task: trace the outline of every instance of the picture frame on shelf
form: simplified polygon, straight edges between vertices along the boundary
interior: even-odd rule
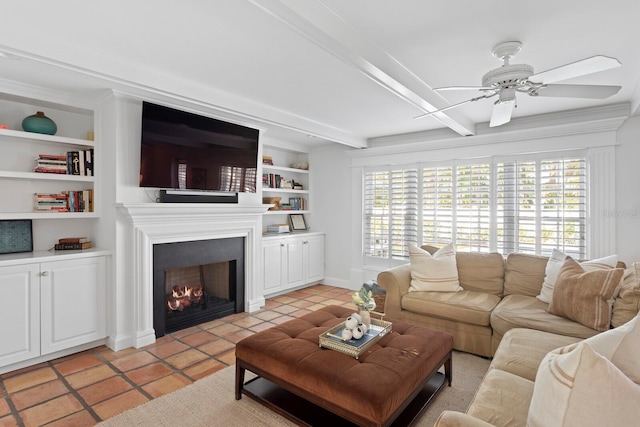
[[[291,230],[294,231],[303,231],[307,230],[306,222],[303,214],[291,214],[289,215],[289,219],[291,226]]]
[[[32,220],[0,220],[0,254],[28,252],[33,252]]]

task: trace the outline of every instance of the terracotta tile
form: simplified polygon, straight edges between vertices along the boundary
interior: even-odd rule
[[[333,298],[330,299],[326,299],[328,300],[324,301],[324,304],[331,305],[335,305],[339,306],[343,304],[345,302],[340,300]],[[354,305],[354,311],[356,307]]]
[[[244,328],[248,328],[256,325],[263,322],[263,320],[257,317],[252,316],[248,316],[246,317],[233,322],[233,324]]]
[[[208,332],[204,331],[199,332],[195,333],[188,336],[180,339],[183,342],[191,346],[197,346],[213,339],[217,338],[216,336]]]
[[[277,324],[281,324],[290,320],[294,319],[294,317],[288,316],[286,315],[272,320],[270,321]]]
[[[30,366],[13,371],[1,374],[0,375],[0,379],[6,380],[7,379],[16,376],[24,374],[28,372],[34,371],[45,367],[49,367],[49,363],[45,362],[38,364],[31,366]]]
[[[216,359],[230,366],[231,365],[235,364],[235,349],[233,349],[215,356]]]
[[[165,359],[166,362],[172,365],[178,369],[182,369],[195,363],[208,357],[206,354],[201,352],[196,349],[192,349],[173,355]]]
[[[271,310],[267,310],[267,311],[255,313],[255,317],[259,318],[266,321],[269,321],[281,315],[282,314]]]
[[[104,362],[94,354],[83,354],[82,356],[67,360],[60,363],[56,363],[54,366],[59,373],[64,376],[86,369],[92,367],[96,366]]]
[[[114,396],[122,393],[131,389],[133,386],[120,376],[116,376],[99,382],[86,387],[79,390],[78,393],[88,405],[92,406],[99,402],[103,401]]]
[[[114,397],[98,404],[92,408],[99,417],[103,420],[107,419],[127,410],[140,405],[150,400],[139,391],[134,389]]]
[[[312,312],[310,310],[302,309],[289,314],[293,317],[298,318],[310,313]]]
[[[292,306],[300,308],[306,308],[314,304],[314,302],[306,300],[300,300],[290,303],[291,307]]]
[[[315,304],[311,306],[307,308],[307,309],[311,311],[315,311],[324,307],[326,306],[323,304]]]
[[[311,301],[316,303],[323,302],[327,299],[326,297],[318,295],[307,297],[306,300]]]
[[[7,415],[9,416],[0,417],[0,427],[20,427],[20,424],[19,424],[17,419],[12,415]]]
[[[53,369],[49,367],[45,367],[33,371],[29,371],[25,373],[5,379],[4,382],[5,387],[8,393],[13,393],[30,387],[57,379],[57,375]]]
[[[273,300],[267,300],[263,309],[271,309],[280,305],[281,305],[281,303]]]
[[[72,394],[67,394],[57,398],[36,406],[29,408],[19,413],[26,427],[33,426],[39,426],[67,416],[83,409],[82,405]]]
[[[18,411],[19,411],[62,395],[66,394],[70,391],[65,384],[60,380],[54,380],[18,392],[11,395],[11,399]]]
[[[200,328],[196,326],[184,329],[171,333],[172,337],[177,338],[181,338],[197,332],[200,331]]]
[[[286,295],[282,295],[280,296],[274,297],[273,300],[283,304],[287,304],[294,301],[296,299]]]
[[[71,375],[65,378],[70,385],[76,389],[79,389],[89,385],[94,384],[111,377],[112,377],[118,374],[108,365],[102,365],[87,369]]]
[[[132,348],[127,348],[122,350],[115,352],[109,349],[105,349],[105,350],[100,352],[101,356],[105,358],[106,360],[111,361],[117,360],[121,358],[126,357],[137,352],[141,351],[140,349]]]
[[[89,412],[85,410],[73,414],[56,421],[46,425],[48,427],[86,427],[95,426],[97,422]]]
[[[12,412],[6,399],[4,398],[0,398],[0,417],[2,417]]]
[[[220,338],[218,338],[215,340],[207,343],[199,347],[197,349],[210,355],[214,355],[235,347],[234,343],[227,340]]]
[[[187,368],[182,371],[185,375],[189,376],[193,381],[203,378],[216,372],[228,366],[214,359],[207,359],[203,361],[191,366]]]
[[[179,374],[173,374],[173,375],[157,380],[142,387],[148,393],[155,398],[164,395],[181,388],[192,383],[192,381],[183,375]]]
[[[297,307],[292,306],[288,305],[282,305],[284,306],[277,307],[273,309],[273,311],[284,314],[288,314],[292,312],[297,310]]]
[[[147,350],[152,353],[159,358],[165,358],[169,356],[180,352],[185,350],[189,348],[189,346],[181,342],[176,340],[172,340],[172,341],[151,347]]]
[[[127,372],[126,375],[129,379],[139,386],[146,384],[150,382],[171,374],[174,371],[164,363],[158,362]]]
[[[209,332],[222,337],[231,333],[237,332],[238,331],[243,329],[241,327],[231,324],[226,324],[210,329],[209,328]]]
[[[254,332],[260,332],[260,331],[268,329],[274,326],[277,326],[273,323],[268,322],[264,322],[262,323],[257,325],[249,328],[249,330],[253,331]]]
[[[155,343],[148,346],[146,347],[151,347],[157,345],[168,343],[173,341],[176,339],[170,334],[169,334],[158,338],[157,338]]]
[[[233,342],[234,343],[236,343],[240,341],[245,338],[254,334],[255,333],[249,330],[244,329],[229,335],[225,336],[225,340],[226,339]]]
[[[145,365],[159,361],[155,356],[148,352],[142,351],[113,361],[112,364],[118,369],[123,372],[138,368]]]
[[[250,314],[246,312],[241,312],[239,313],[234,314],[227,316],[226,315],[223,319],[228,323],[232,323],[240,319],[242,319],[248,316],[250,316]]]
[[[217,319],[212,321],[204,323],[199,325],[202,329],[207,330],[227,323],[229,323],[221,319]]]

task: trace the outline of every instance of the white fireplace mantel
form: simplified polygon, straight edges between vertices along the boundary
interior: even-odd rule
[[[134,346],[138,348],[155,342],[155,333],[153,326],[153,245],[166,243],[239,237],[245,237],[245,311],[251,312],[260,309],[265,303],[262,282],[262,259],[260,255],[262,228],[262,215],[272,205],[155,203],[120,203],[115,205],[120,214],[131,226],[132,247],[129,259],[132,264],[130,270],[133,275],[133,320],[135,327],[132,338]]]

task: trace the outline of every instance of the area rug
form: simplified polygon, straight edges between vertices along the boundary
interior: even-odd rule
[[[102,427],[123,427],[127,426],[172,427],[178,425],[182,427],[225,426],[233,427],[258,426],[291,426],[295,425],[267,408],[244,396],[239,402],[234,397],[235,366],[229,366],[215,374],[199,380],[188,386],[122,413],[99,424]],[[489,365],[489,361],[480,357],[466,353],[453,352],[453,383],[451,387],[444,387],[436,397],[415,425],[423,427],[431,427],[441,412],[446,409],[461,411],[465,411],[484,375]]]

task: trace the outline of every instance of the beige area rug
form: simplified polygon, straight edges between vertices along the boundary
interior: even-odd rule
[[[294,426],[292,423],[251,399],[245,396],[238,402],[234,397],[235,366],[230,366],[212,375],[183,388],[120,414],[99,424],[100,427],[148,426],[153,427],[175,426],[188,427],[217,426],[239,427],[252,426]],[[451,387],[445,386],[422,415],[416,426],[431,427],[441,412],[446,409],[465,411],[490,364],[488,360],[467,353],[453,352],[453,382]]]

